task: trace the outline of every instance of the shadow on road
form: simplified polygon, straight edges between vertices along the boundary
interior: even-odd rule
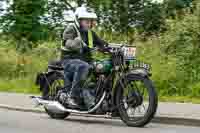
[[[114,127],[112,126],[119,127],[126,127],[128,126],[121,121],[122,120],[118,120],[112,119],[114,120],[108,119],[88,117],[72,117],[74,116],[70,117],[69,115],[69,117],[63,120],[58,120],[60,121],[67,122],[78,123],[88,125],[88,124],[95,125],[111,126]],[[147,126],[143,128],[148,128],[152,126]],[[48,117],[48,119],[53,119],[49,117]]]
[[[118,126],[125,127],[127,126],[125,124],[124,125],[122,121],[110,120],[104,119],[106,120],[101,120],[93,118],[94,119],[83,118],[85,119],[81,118],[82,119],[76,118],[69,118],[65,119],[65,121],[78,123],[85,124],[94,124],[103,125],[112,126],[116,126],[120,127]]]

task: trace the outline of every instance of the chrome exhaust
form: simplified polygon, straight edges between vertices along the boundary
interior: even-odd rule
[[[38,105],[39,106],[43,106],[49,110],[53,111],[51,112],[59,113],[68,112],[72,113],[85,114],[91,113],[95,111],[95,110],[99,108],[99,107],[103,101],[106,95],[106,94],[105,90],[101,98],[97,104],[91,109],[87,111],[80,111],[78,110],[65,108],[64,106],[57,101],[54,101],[44,100],[38,97],[31,97],[33,100],[37,108]]]

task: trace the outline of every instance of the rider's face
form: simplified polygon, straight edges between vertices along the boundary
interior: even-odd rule
[[[89,19],[82,19],[81,21],[80,19],[80,24],[82,28],[86,30],[91,29],[96,25],[96,21]]]

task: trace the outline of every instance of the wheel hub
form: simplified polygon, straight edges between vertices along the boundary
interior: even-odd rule
[[[143,101],[143,98],[139,92],[136,91],[135,90],[127,100],[127,104],[131,106],[132,107],[136,107],[142,105]]]

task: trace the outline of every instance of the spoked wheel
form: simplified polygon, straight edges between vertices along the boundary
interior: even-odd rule
[[[47,100],[48,99],[49,100],[56,101],[57,99],[57,95],[58,91],[64,87],[64,77],[63,75],[58,73],[56,73],[52,74],[48,79],[48,82],[45,87],[46,87],[45,89],[49,91],[45,93],[49,93],[48,94],[44,94],[48,96]],[[67,115],[68,117],[70,113],[68,112],[58,113],[54,113],[54,112],[50,110],[45,107],[44,106],[45,110],[50,117],[56,119],[63,119],[67,117]]]
[[[127,77],[127,78],[118,88],[116,96],[116,102],[120,115],[121,119],[129,126],[138,127],[142,127],[149,123],[151,121],[155,114],[157,109],[157,95],[154,87],[150,79],[146,77],[135,76],[133,77]]]

